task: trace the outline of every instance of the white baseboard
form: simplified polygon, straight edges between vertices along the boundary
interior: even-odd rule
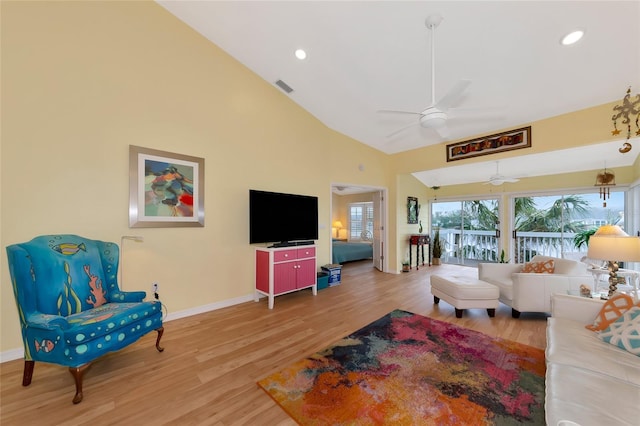
[[[174,320],[191,316],[228,307],[254,300],[254,294],[243,296],[218,302],[213,303],[197,307],[175,312],[169,312],[163,321],[168,322]]]
[[[13,349],[6,351],[0,353],[0,363],[5,363],[3,362],[11,361],[16,359],[20,359],[24,358],[24,348],[20,348],[16,349]]]
[[[252,294],[209,304],[175,312],[169,312],[162,321],[166,322],[199,314],[224,308],[254,300],[253,292]],[[0,353],[0,363],[1,363],[24,358],[24,348],[15,348]]]

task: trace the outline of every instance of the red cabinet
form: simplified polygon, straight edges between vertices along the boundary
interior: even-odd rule
[[[272,248],[256,248],[255,300],[258,301],[260,294],[267,296],[269,309],[273,309],[275,296],[307,288],[312,288],[313,294],[317,295],[316,252],[315,246],[302,246],[298,247]]]

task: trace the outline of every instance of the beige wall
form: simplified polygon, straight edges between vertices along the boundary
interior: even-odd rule
[[[410,175],[403,174],[396,177],[396,184],[397,196],[394,215],[397,221],[397,236],[396,243],[398,255],[394,259],[396,263],[390,264],[390,268],[396,268],[396,270],[401,270],[403,260],[408,259],[409,251],[409,236],[413,234],[417,234],[419,230],[419,224],[407,224],[408,214],[407,209],[408,197],[416,197],[420,206],[419,219],[422,223],[423,227],[423,233],[429,233],[429,212],[428,203],[429,189],[414,177]],[[412,254],[415,260],[415,247],[413,247],[414,252]]]
[[[143,235],[144,243],[125,242],[124,289],[148,290],[152,281],[160,282],[160,295],[170,314],[247,297],[253,293],[253,249],[248,243],[248,190],[252,188],[319,196],[320,236],[318,241],[319,265],[330,263],[331,212],[331,182],[387,188],[389,268],[398,270],[406,253],[407,235],[417,232],[417,225],[406,225],[406,196],[417,196],[422,204],[421,219],[428,230],[426,200],[434,195],[409,173],[445,165],[443,144],[389,157],[327,128],[272,85],[265,82],[153,2],[2,2],[1,6],[2,116],[0,159],[0,241],[2,246],[0,264],[0,353],[22,346],[4,247],[43,234],[66,233],[119,242],[122,235]],[[205,228],[128,229],[128,148],[130,144],[205,158]],[[533,124],[534,152],[609,140],[611,104]],[[488,186],[442,187],[437,196],[489,191]],[[639,161],[628,171],[615,170],[619,184],[640,177]],[[519,183],[540,189],[559,184],[556,178],[541,178]],[[327,162],[327,153],[338,152],[342,155]],[[496,155],[496,159],[518,153]]]
[[[172,313],[253,294],[253,247],[248,244],[248,189],[253,188],[319,196],[320,233],[318,265],[329,263],[331,180],[389,187],[386,156],[325,127],[280,91],[258,77],[153,2],[2,2],[2,134],[1,285],[0,352],[22,347],[4,247],[43,234],[66,233],[119,242],[122,235],[143,235],[144,243],[125,241],[124,289],[149,290],[152,281],[159,281],[161,298]],[[135,145],[205,158],[205,228],[128,229],[128,146]],[[339,151],[344,154],[327,162],[327,153]]]

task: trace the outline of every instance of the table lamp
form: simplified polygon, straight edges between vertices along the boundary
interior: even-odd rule
[[[337,220],[333,222],[333,227],[336,228],[336,238],[339,238],[339,233],[343,226],[340,220]]]
[[[635,237],[627,235],[618,225],[602,225],[589,239],[587,257],[591,258],[604,260],[608,262],[609,278],[609,298],[616,292],[619,279],[617,276],[618,266],[618,262],[623,261],[635,262],[640,260],[640,237]]]

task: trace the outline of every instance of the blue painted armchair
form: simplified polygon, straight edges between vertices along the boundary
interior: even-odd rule
[[[107,353],[119,350],[133,343],[148,332],[157,331],[156,349],[161,352],[160,341],[163,333],[162,306],[159,301],[144,302],[145,292],[120,292],[117,280],[119,249],[116,243],[93,240],[74,235],[48,235],[36,237],[29,242],[7,246],[7,251],[11,280],[17,304],[24,346],[24,362],[23,387],[31,383],[35,361],[40,361],[67,366],[75,380],[76,392],[73,403],[82,402],[82,382],[84,373],[92,361]]]

